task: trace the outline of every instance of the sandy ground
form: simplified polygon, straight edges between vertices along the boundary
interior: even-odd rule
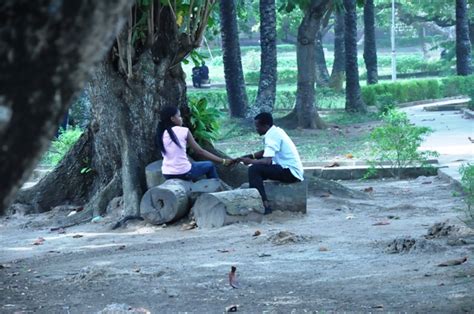
[[[153,313],[175,313],[179,312],[222,313],[228,305],[237,304],[239,312],[296,313],[327,311],[396,311],[441,313],[474,312],[474,232],[460,221],[462,200],[449,185],[435,177],[421,177],[410,181],[350,181],[343,184],[358,190],[373,188],[371,198],[362,200],[314,195],[310,198],[306,215],[277,212],[265,218],[262,224],[237,224],[210,230],[196,229],[184,231],[181,223],[164,227],[135,223],[117,232],[111,232],[107,220],[94,224],[87,224],[67,229],[65,234],[49,231],[52,213],[25,217],[14,216],[0,221],[1,238],[0,263],[0,313],[95,313],[106,308],[117,313],[122,309],[138,312],[147,310]],[[236,266],[239,288],[235,289],[229,285],[228,276],[231,266]],[[439,267],[440,262],[467,257],[467,261],[457,266]],[[430,226],[445,221],[442,229],[426,239]],[[40,246],[31,244],[39,237],[46,239]],[[253,236],[258,229],[262,235]]]

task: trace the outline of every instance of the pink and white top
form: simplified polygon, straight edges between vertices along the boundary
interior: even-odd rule
[[[191,167],[191,164],[187,157],[186,151],[187,137],[189,132],[189,128],[178,126],[173,126],[172,129],[176,136],[181,146],[181,148],[173,142],[168,132],[165,130],[163,134],[163,144],[165,148],[166,152],[163,156],[162,173],[166,175],[177,175],[184,174],[190,171]]]

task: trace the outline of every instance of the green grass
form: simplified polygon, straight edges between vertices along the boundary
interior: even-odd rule
[[[364,115],[352,115],[342,112],[332,112],[324,116],[323,119],[330,124],[330,128],[323,130],[304,130],[300,129],[286,130],[289,135],[295,143],[303,161],[312,161],[331,160],[337,158],[345,158],[346,154],[352,154],[355,159],[366,159],[369,154],[369,133],[372,126],[366,123],[377,121],[378,117],[374,114]],[[215,143],[216,147],[232,157],[236,157],[263,149],[262,138],[255,132],[253,124],[251,123],[225,117],[220,120],[221,128],[220,135]]]

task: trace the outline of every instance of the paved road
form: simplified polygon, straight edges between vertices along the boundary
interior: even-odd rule
[[[402,110],[407,113],[411,121],[417,125],[430,127],[434,132],[428,136],[422,145],[421,149],[433,150],[437,151],[440,155],[438,159],[441,164],[449,167],[446,171],[455,178],[459,178],[458,169],[461,164],[469,162],[474,164],[474,144],[468,138],[474,139],[474,119],[465,119],[460,111],[437,111],[431,112],[423,110],[424,105],[417,106],[404,108]]]

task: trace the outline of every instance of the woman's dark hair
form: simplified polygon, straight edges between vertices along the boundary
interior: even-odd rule
[[[178,113],[178,108],[174,106],[166,106],[161,109],[160,114],[160,121],[158,125],[155,140],[157,146],[164,155],[166,152],[163,142],[163,135],[165,130],[167,131],[171,139],[176,145],[181,146],[175,134],[172,129],[173,126],[176,126],[171,119],[174,116]]]

